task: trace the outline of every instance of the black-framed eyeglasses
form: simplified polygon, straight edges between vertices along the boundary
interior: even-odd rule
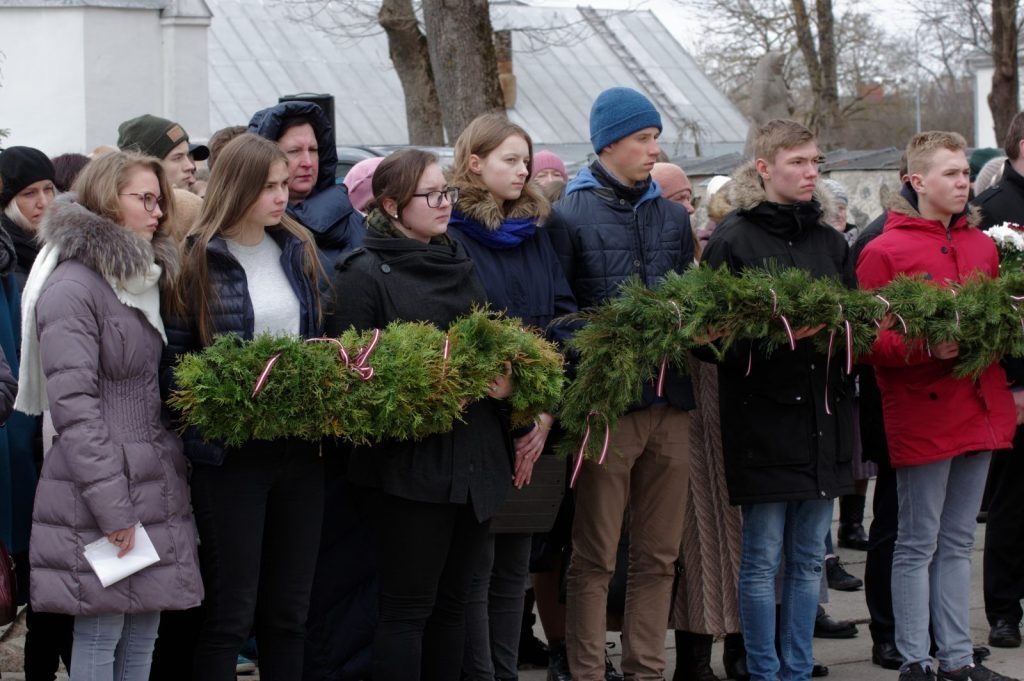
[[[459,197],[459,189],[453,186],[441,191],[437,191],[422,193],[415,193],[411,195],[414,197],[422,197],[426,198],[427,206],[434,208],[439,208],[442,204],[443,198],[447,197],[451,205],[457,202]]]
[[[136,196],[141,200],[144,208],[147,212],[152,212],[158,205],[163,210],[165,205],[163,197],[149,192],[143,193],[136,193],[121,193],[120,196]]]

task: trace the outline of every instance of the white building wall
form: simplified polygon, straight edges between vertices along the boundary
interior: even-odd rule
[[[146,113],[163,116],[162,60],[160,14],[155,10],[94,9],[86,9],[83,56],[86,80],[84,131],[86,153],[101,144],[116,145],[119,123]]]
[[[172,17],[163,19],[161,23],[163,51],[164,116],[182,125],[193,140],[208,138],[212,132],[210,126],[208,47],[207,34],[210,18]]]
[[[23,8],[2,8],[0,12],[0,109],[0,128],[9,128],[11,135],[3,141],[5,145],[24,145],[36,147],[51,155],[69,151],[82,151],[88,149],[84,124],[86,117],[85,77],[83,60],[84,22],[85,10],[79,8],[45,9]]]
[[[987,99],[991,89],[994,67],[990,65],[976,66],[974,71],[975,85],[975,147],[1001,147],[1001,139],[997,140],[994,128],[994,120]]]
[[[2,144],[35,146],[51,156],[67,152],[88,153],[101,144],[117,144],[119,123],[147,112],[179,122],[194,140],[210,136],[207,55],[208,11],[201,2],[194,16],[164,16],[158,7],[110,8],[91,6],[31,8],[0,6],[0,128],[9,128],[11,134]]]

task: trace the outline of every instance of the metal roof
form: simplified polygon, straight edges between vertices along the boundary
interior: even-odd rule
[[[585,155],[589,150],[589,111],[595,96],[608,87],[627,86],[646,92],[653,101],[665,101],[682,116],[695,122],[702,154],[718,154],[741,149],[749,123],[701,71],[693,59],[652,12],[644,11],[597,12],[571,8],[546,8],[507,3],[491,3],[492,20],[495,30],[513,29],[513,63],[518,98],[508,117],[526,128],[539,146],[572,145]],[[338,144],[408,144],[402,89],[389,57],[386,36],[373,22],[330,4],[312,19],[325,26],[348,25],[347,36],[332,35],[293,18],[299,5],[272,0],[206,0],[213,14],[209,35],[210,130],[247,122],[253,112],[275,103],[278,95],[305,92],[334,94]],[[678,127],[669,112],[663,111],[663,146],[671,156],[694,155],[693,132]],[[367,16],[376,16],[376,4],[367,3]],[[609,43],[608,32],[621,47]]]

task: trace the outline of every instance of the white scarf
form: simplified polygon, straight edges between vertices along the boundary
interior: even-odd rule
[[[60,262],[60,249],[47,242],[39,252],[27,279],[22,295],[21,359],[18,392],[14,408],[29,415],[40,414],[49,407],[46,392],[46,378],[42,368],[36,324],[36,305],[45,283]],[[165,345],[167,340],[160,312],[160,303],[158,283],[163,269],[155,263],[151,263],[146,273],[126,281],[105,277],[108,283],[123,304],[141,311],[146,319],[161,336]]]

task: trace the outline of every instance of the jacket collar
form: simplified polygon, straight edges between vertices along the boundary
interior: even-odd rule
[[[958,215],[953,216],[948,226],[937,220],[925,219],[918,210],[918,195],[909,183],[904,183],[899,194],[890,198],[886,206],[889,216],[884,227],[884,231],[897,228],[914,228],[932,230],[945,234],[947,229],[965,229],[971,227],[977,227],[982,221],[982,210],[976,206],[968,204],[963,212]]]
[[[590,190],[610,200],[615,198],[614,190],[600,183],[588,166],[579,170],[575,178],[566,186],[566,195],[585,190]],[[648,189],[644,196],[636,203],[636,208],[661,196],[661,190],[656,181],[652,178]]]
[[[75,193],[66,193],[56,198],[47,209],[40,227],[39,239],[59,250],[61,259],[76,259],[108,279],[124,281],[145,275],[153,262],[161,266],[163,283],[176,280],[179,262],[177,246],[163,224],[153,236],[152,241],[146,241],[119,224],[90,211],[78,203]]]
[[[769,200],[753,162],[747,162],[733,176],[733,185],[730,190],[730,198],[737,211],[761,228],[782,238],[789,240],[802,238],[809,231],[815,229],[833,229],[823,223],[824,217],[831,208],[831,199],[826,192],[817,187],[810,201],[791,204],[779,204]]]
[[[525,219],[532,218],[539,222],[546,218],[550,210],[550,206],[532,183],[527,183],[518,199],[504,202],[504,206],[499,206],[489,191],[484,188],[473,185],[459,186],[460,194],[455,210],[458,214],[483,226],[492,231],[498,230],[506,219]]]

